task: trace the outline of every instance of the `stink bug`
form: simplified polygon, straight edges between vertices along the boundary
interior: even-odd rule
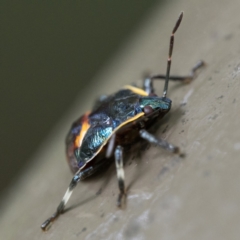
[[[179,148],[162,139],[158,139],[146,130],[169,112],[171,108],[171,101],[167,96],[168,84],[169,80],[185,82],[189,82],[195,77],[197,69],[204,65],[201,61],[194,67],[189,75],[184,77],[180,76],[170,76],[171,59],[174,42],[174,35],[180,24],[184,13],[181,13],[173,29],[170,39],[169,54],[166,75],[155,75],[147,77],[144,81],[143,89],[128,85],[122,89],[111,95],[99,99],[93,108],[91,112],[86,113],[76,121],[74,122],[66,139],[67,155],[69,165],[74,174],[69,186],[55,213],[41,225],[42,230],[47,230],[49,226],[63,211],[74,189],[78,182],[91,175],[108,163],[108,159],[114,155],[116,167],[119,188],[120,192],[117,201],[117,205],[121,206],[123,197],[126,196],[124,179],[123,158],[123,149],[130,144],[134,143],[139,137],[149,142],[157,145],[173,153],[180,154]],[[153,86],[153,82],[157,79],[165,79],[165,83],[162,97],[156,96]]]

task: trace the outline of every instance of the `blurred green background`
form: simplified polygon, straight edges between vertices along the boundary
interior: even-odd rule
[[[34,152],[54,126],[69,108],[83,86],[89,83],[98,70],[104,65],[134,32],[142,22],[145,16],[149,14],[157,1],[153,0],[143,1],[145,0],[129,1],[125,0],[91,1],[1,1],[0,5],[1,11],[1,65],[0,110],[1,114],[0,123],[1,148],[0,155],[0,191],[6,189],[17,177],[26,165]]]

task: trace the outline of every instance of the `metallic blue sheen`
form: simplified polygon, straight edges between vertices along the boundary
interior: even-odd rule
[[[156,110],[160,109],[158,110],[169,110],[171,107],[171,100],[170,100],[166,98],[150,97],[142,97],[140,100],[140,106],[142,109],[146,106],[150,106],[152,109]]]
[[[91,140],[91,142],[89,142],[89,148],[91,149],[95,149],[102,145],[102,143],[106,141],[113,131],[113,128],[112,127],[108,127],[106,128],[100,128],[96,131]]]

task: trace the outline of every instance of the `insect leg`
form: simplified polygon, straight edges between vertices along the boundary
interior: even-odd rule
[[[93,167],[90,167],[83,171],[81,171],[79,170],[74,176],[71,181],[67,190],[64,196],[56,210],[56,212],[41,225],[42,230],[46,231],[49,227],[52,222],[57,219],[58,216],[62,213],[63,213],[65,207],[74,189],[79,181],[87,177],[92,174],[94,170]]]
[[[115,161],[117,173],[118,183],[120,192],[117,201],[117,206],[120,207],[121,207],[122,203],[122,198],[125,197],[125,190],[124,177],[123,160],[123,150],[121,146],[117,146],[115,152]]]
[[[146,140],[150,143],[156,144],[157,145],[173,153],[179,154],[180,156],[180,149],[177,147],[173,145],[162,139],[159,139],[154,136],[144,129],[143,129],[139,131],[140,137]]]
[[[153,85],[153,79],[155,78],[149,77],[148,77],[144,79],[143,88],[149,95],[152,94],[154,94],[155,91]]]
[[[191,70],[189,75],[183,76],[169,76],[169,80],[178,81],[180,81],[184,83],[188,83],[192,81],[196,76],[197,74],[197,70],[205,65],[206,64],[202,61],[199,61]],[[166,79],[166,75],[158,74],[157,75],[153,75],[148,78],[152,80],[158,79],[162,79],[164,80]]]
[[[112,155],[114,150],[115,144],[116,134],[113,134],[109,141],[106,152],[106,158],[110,158]]]

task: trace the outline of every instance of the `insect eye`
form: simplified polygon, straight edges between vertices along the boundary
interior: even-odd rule
[[[151,106],[148,105],[143,108],[145,109],[143,109],[145,114],[149,114],[153,112],[153,110]]]

